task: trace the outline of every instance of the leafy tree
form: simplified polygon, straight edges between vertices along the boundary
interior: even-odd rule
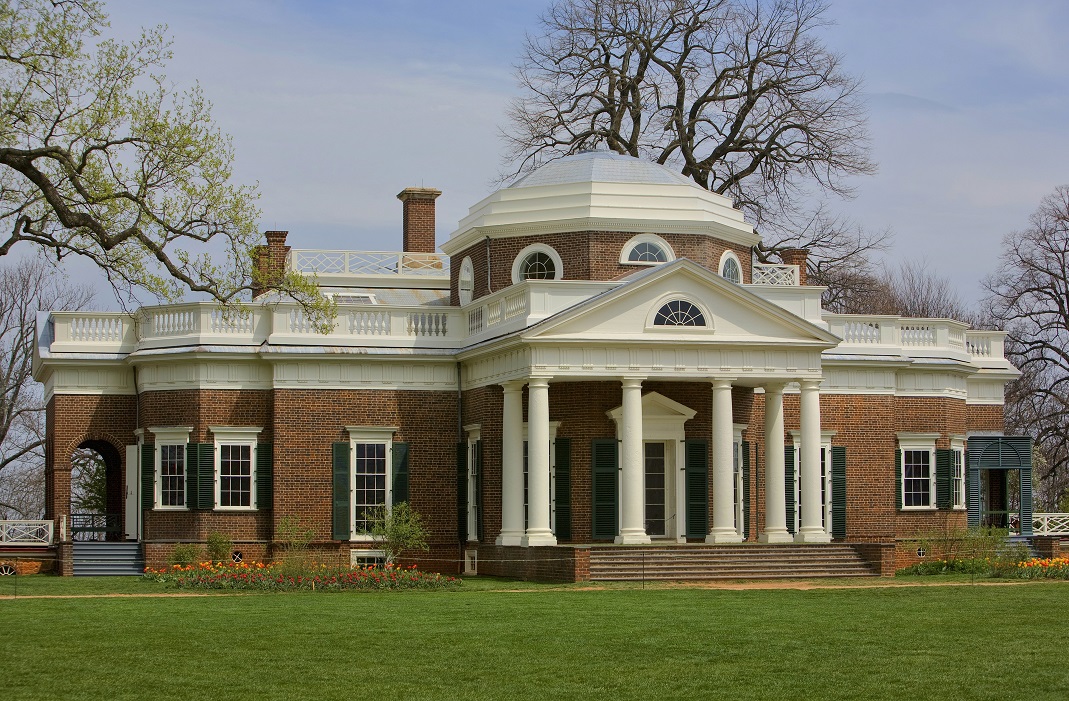
[[[387,564],[394,564],[399,556],[406,550],[428,550],[426,529],[419,514],[406,502],[400,502],[391,507],[379,506],[372,509],[367,513],[368,525],[367,532],[375,538],[377,547],[384,551]]]
[[[108,510],[106,465],[101,455],[92,449],[76,449],[71,458],[71,509],[73,513],[92,514],[106,514]]]
[[[1007,354],[1023,374],[1007,388],[1006,420],[1008,430],[1033,436],[1042,458],[1036,461],[1035,487],[1040,502],[1053,509],[1069,488],[1069,186],[1061,186],[1045,198],[1030,218],[1030,226],[1005,236],[999,269],[984,282],[989,294],[985,303],[992,320],[1008,331]]]
[[[760,261],[769,262],[785,248],[807,247],[813,255],[809,273],[817,284],[833,284],[868,271],[867,254],[886,245],[887,233],[870,233],[826,213],[823,208],[805,209],[812,185],[827,193],[851,194],[847,177],[875,172],[868,155],[866,117],[860,94],[860,81],[843,71],[841,57],[824,46],[817,34],[827,22],[823,0],[556,0],[541,18],[541,32],[528,37],[516,71],[523,95],[512,102],[504,132],[513,173],[524,173],[547,161],[597,146],[676,167],[702,187],[733,198],[762,231],[766,243],[755,252]]]
[[[75,255],[98,265],[120,297],[144,289],[164,300],[175,301],[189,291],[206,294],[224,303],[239,302],[251,288],[277,287],[320,315],[329,309],[312,284],[294,272],[270,281],[253,269],[255,249],[259,242],[255,188],[231,184],[233,153],[231,142],[212,121],[210,105],[198,86],[177,93],[162,73],[171,55],[163,26],[148,30],[130,44],[102,37],[108,19],[99,0],[0,0],[0,205],[0,220],[8,232],[0,237],[0,257],[33,245],[60,260]]]
[[[34,330],[36,315],[41,310],[73,310],[83,308],[93,299],[92,291],[86,286],[70,285],[53,271],[49,263],[38,257],[0,266],[0,517],[33,518],[43,513],[44,478],[45,409],[41,387],[32,377]]]

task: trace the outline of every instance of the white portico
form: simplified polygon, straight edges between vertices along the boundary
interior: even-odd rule
[[[739,435],[733,408],[733,389],[764,392],[766,409],[764,430],[770,441],[764,464],[766,478],[764,542],[827,542],[831,539],[820,517],[820,413],[821,352],[839,341],[818,324],[801,318],[684,259],[638,273],[614,287],[517,333],[504,336],[463,354],[467,387],[493,382],[503,388],[500,545],[542,546],[558,543],[550,522],[554,504],[551,422],[578,436],[573,424],[591,421],[577,401],[567,402],[572,414],[550,412],[550,390],[582,398],[586,382],[617,385],[619,400],[598,411],[611,420],[615,446],[593,455],[591,461],[612,462],[593,477],[593,500],[599,499],[599,486],[614,478],[613,541],[620,544],[645,544],[658,539],[685,542],[701,519],[692,506],[702,495],[712,505],[701,535],[709,543],[738,543],[744,539],[739,519]],[[801,527],[793,537],[787,529],[784,447],[783,393],[786,386],[801,394],[799,481],[803,500],[818,499],[816,508],[804,501]],[[666,382],[706,388],[699,393],[688,388],[688,402],[677,401],[649,388]],[[688,424],[702,410],[709,426],[698,435]],[[523,387],[527,386],[526,461],[524,454]],[[690,313],[667,318],[661,313],[666,309]],[[705,466],[706,474],[691,474]]]

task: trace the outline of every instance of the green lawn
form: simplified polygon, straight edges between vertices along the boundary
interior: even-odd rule
[[[333,698],[524,699],[1058,699],[1069,698],[1069,678],[1063,658],[1069,636],[1069,584],[1037,583],[1002,587],[958,586],[743,591],[618,587],[597,591],[476,580],[453,592],[263,594],[177,598],[0,599],[0,681],[5,699],[329,699]],[[101,593],[109,581],[22,577],[20,593],[75,593],[79,586]],[[110,580],[115,591],[159,591],[136,580]]]

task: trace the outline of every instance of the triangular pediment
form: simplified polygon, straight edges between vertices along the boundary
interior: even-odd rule
[[[776,305],[690,261],[683,259],[639,273],[612,290],[585,301],[535,325],[521,335],[528,341],[563,341],[726,344],[733,345],[799,345],[833,347],[840,340],[826,330]],[[658,325],[655,320],[659,310],[669,302],[681,300],[694,305],[701,313],[705,325],[695,326]]]
[[[680,422],[684,422],[696,416],[696,411],[657,392],[648,392],[641,397],[643,420],[672,420]],[[622,406],[618,406],[605,413],[614,421],[619,422],[622,416]]]

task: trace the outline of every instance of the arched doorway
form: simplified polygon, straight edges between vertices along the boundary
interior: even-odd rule
[[[71,484],[70,493],[71,535],[74,540],[85,541],[119,541],[124,539],[123,477],[122,460],[119,450],[106,441],[90,439],[82,442],[71,455]]]

